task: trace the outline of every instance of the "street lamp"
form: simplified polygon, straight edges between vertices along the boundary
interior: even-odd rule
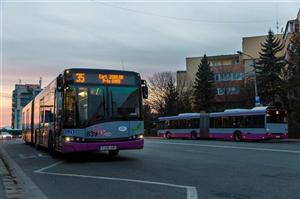
[[[252,56],[240,51],[237,51],[238,54],[247,56],[251,58],[252,59],[252,63],[254,75],[254,81],[255,97],[255,106],[259,106],[260,104],[260,99],[258,95],[257,85],[256,76],[256,67],[255,58],[253,57]]]

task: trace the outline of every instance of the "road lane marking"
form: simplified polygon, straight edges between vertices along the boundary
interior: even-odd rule
[[[208,152],[200,151],[194,150],[182,150],[186,152],[200,153],[210,153]]]
[[[278,149],[266,148],[262,148],[244,147],[233,146],[219,145],[214,145],[196,144],[189,143],[175,142],[171,142],[153,141],[146,141],[146,143],[162,144],[175,145],[192,146],[206,147],[217,148],[234,149],[249,150],[264,151],[275,152],[292,153],[300,154],[300,151],[290,150]]]
[[[45,170],[49,169],[58,165],[64,162],[62,161],[58,161],[60,162],[56,162],[48,166],[42,168],[35,171],[33,172],[38,173],[40,173],[44,171]]]
[[[49,175],[60,176],[75,177],[86,178],[104,180],[119,181],[136,183],[147,184],[151,184],[155,185],[166,186],[176,188],[186,189],[187,199],[198,199],[198,195],[197,192],[196,187],[190,186],[173,184],[161,182],[152,181],[142,180],[133,179],[123,178],[110,177],[100,176],[93,176],[76,174],[68,173],[57,173],[44,171],[46,170],[54,167],[62,163],[63,163],[63,161],[59,161],[46,167],[44,167],[33,172],[35,173]]]

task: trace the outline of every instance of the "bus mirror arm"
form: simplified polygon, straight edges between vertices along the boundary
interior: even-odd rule
[[[56,80],[57,82],[57,90],[58,92],[62,92],[63,90],[63,86],[64,82],[63,84],[63,79],[62,75],[59,75]]]
[[[147,82],[145,80],[141,80],[142,95],[144,99],[147,99],[148,97],[148,89]]]

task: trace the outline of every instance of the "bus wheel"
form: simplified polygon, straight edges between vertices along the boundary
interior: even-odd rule
[[[167,139],[171,139],[171,133],[167,132],[166,135],[166,137]]]
[[[236,141],[238,142],[242,140],[242,135],[240,131],[236,131],[236,133],[235,131],[233,135],[234,141]]]
[[[110,150],[108,151],[110,156],[113,157],[118,155],[119,154],[119,150]]]
[[[196,132],[192,132],[191,134],[191,138],[192,140],[196,140],[197,138]]]
[[[53,157],[56,157],[56,153],[54,144],[52,134],[49,134],[48,143],[48,150],[49,154]]]

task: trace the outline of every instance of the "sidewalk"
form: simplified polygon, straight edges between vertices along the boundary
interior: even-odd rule
[[[4,188],[2,182],[2,177],[0,177],[0,198],[3,199],[7,199],[4,192]],[[0,175],[1,175],[1,174],[0,173]]]
[[[3,181],[4,177],[8,174],[5,167],[3,162],[1,158],[0,159],[0,198],[3,199],[7,199],[4,189]]]

